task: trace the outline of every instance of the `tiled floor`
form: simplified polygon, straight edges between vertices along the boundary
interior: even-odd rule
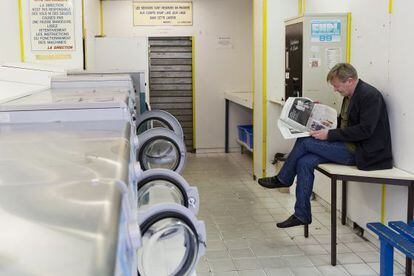
[[[338,265],[334,267],[330,265],[330,212],[317,202],[312,200],[313,222],[310,226],[310,235],[307,239],[303,237],[303,227],[295,227],[284,230],[276,228],[275,222],[284,220],[292,214],[295,199],[292,195],[260,187],[256,182],[252,180],[251,167],[252,159],[248,154],[232,153],[228,154],[204,154],[190,155],[185,169],[184,176],[191,185],[198,187],[201,200],[200,212],[198,218],[205,221],[207,230],[207,253],[200,261],[197,268],[197,276],[213,275],[218,276],[232,276],[315,275],[379,275],[379,258],[378,249],[372,244],[358,237],[349,227],[338,225]],[[403,275],[403,268],[396,263],[394,272]]]

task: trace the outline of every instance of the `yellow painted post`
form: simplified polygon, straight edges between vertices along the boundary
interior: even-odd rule
[[[196,149],[196,109],[195,98],[196,100],[195,87],[196,89],[195,82],[196,73],[195,64],[195,38],[193,35],[191,39],[192,41],[192,109],[193,119],[192,117],[193,123],[192,122],[193,132],[193,149]]]
[[[386,202],[386,185],[384,184],[382,184],[382,188],[381,201],[381,223],[383,223],[384,225],[385,219],[385,214],[386,210],[385,212]]]
[[[263,0],[263,9],[262,13],[263,21],[263,28],[262,63],[262,85],[263,89],[262,98],[262,118],[263,116],[262,122],[263,126],[262,131],[262,177],[266,176],[267,144],[267,0]]]
[[[105,36],[104,31],[104,18],[103,5],[103,1],[100,1],[100,36]]]
[[[391,14],[393,13],[393,0],[389,0],[388,13]]]
[[[298,0],[298,15],[300,16],[304,15],[304,14],[306,10],[306,0]]]
[[[18,4],[19,22],[19,30],[20,48],[20,58],[21,62],[25,62],[25,49],[23,27],[23,23],[22,4],[22,0],[18,0]]]
[[[83,60],[84,64],[83,66],[86,71],[87,67],[87,46],[86,37],[85,20],[85,13],[84,4],[84,0],[82,0],[81,4],[82,6],[82,38],[84,51],[83,52]]]
[[[347,15],[347,39],[346,44],[347,42],[346,55],[346,62],[349,63],[350,63],[351,53],[351,36],[352,30],[351,26],[352,20],[352,14],[349,12]]]

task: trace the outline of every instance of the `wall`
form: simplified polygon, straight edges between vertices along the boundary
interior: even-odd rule
[[[289,151],[293,143],[293,140],[284,140],[281,135],[277,127],[277,120],[280,116],[282,106],[271,101],[275,100],[280,100],[276,95],[284,95],[285,85],[284,87],[285,43],[285,26],[284,21],[288,18],[298,16],[298,5],[297,1],[268,0],[268,19],[267,23],[268,37],[268,53],[267,76],[268,80],[267,89],[268,93],[267,102],[267,156],[265,165],[266,167],[267,175],[275,175],[275,166],[271,164],[275,153],[280,152],[285,153]]]
[[[99,14],[100,6],[100,0],[84,0],[84,6],[85,34],[86,41],[85,45],[86,51],[85,49],[86,55],[86,70],[94,70],[93,66],[95,62],[95,36],[101,35],[100,30],[101,23]]]
[[[113,37],[152,36],[194,36],[195,50],[195,93],[196,115],[196,147],[198,152],[205,150],[205,149],[223,151],[224,145],[224,91],[250,91],[252,86],[252,37],[251,0],[194,0],[193,5],[193,26],[184,27],[133,27],[132,16],[132,1],[104,1],[104,17],[105,35]],[[233,47],[229,49],[217,48],[217,36],[231,36]],[[236,146],[233,138],[230,146]],[[235,129],[234,129],[231,137],[235,137]]]
[[[7,62],[16,62],[20,61],[20,52],[15,49],[20,49],[18,21],[18,1],[0,1],[0,32],[2,37],[1,41],[0,60],[0,64]]]

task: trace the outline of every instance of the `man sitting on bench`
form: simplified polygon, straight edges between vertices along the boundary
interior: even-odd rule
[[[359,79],[356,70],[352,65],[345,63],[339,63],[332,68],[327,76],[327,80],[333,86],[334,90],[344,97],[340,114],[338,119],[340,128],[336,129],[314,131],[310,133],[312,137],[298,138],[293,148],[278,175],[259,179],[258,183],[262,186],[268,188],[277,188],[292,186],[295,176],[297,176],[296,199],[294,214],[283,222],[277,223],[277,227],[282,228],[310,224],[312,220],[310,200],[314,179],[314,169],[321,163],[337,163],[347,165],[355,165],[362,170],[372,170],[389,169],[393,167],[391,144],[391,137],[386,105],[380,92],[372,86]]]

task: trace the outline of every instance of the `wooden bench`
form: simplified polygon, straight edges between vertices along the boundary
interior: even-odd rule
[[[381,223],[377,222],[373,223],[368,223],[367,226],[368,228],[378,235],[380,242],[380,276],[393,276],[394,251],[394,247],[400,251],[405,254],[407,258],[412,259],[414,258],[414,227],[405,223],[401,221],[394,221],[389,223],[390,228]]]
[[[354,166],[349,166],[327,163],[329,164],[321,164],[316,168],[317,170],[331,179],[331,263],[334,267],[337,262],[336,256],[337,254],[336,246],[337,236],[337,219],[336,215],[337,205],[337,182],[342,180],[342,214],[341,219],[342,225],[346,225],[347,207],[347,182],[351,181],[368,183],[385,184],[391,185],[408,186],[407,221],[409,224],[413,219],[414,195],[414,175],[399,169],[395,168],[387,170],[371,171],[365,171],[359,170]],[[407,256],[406,263],[406,274],[411,276],[411,260]],[[308,226],[305,226],[305,237],[307,237],[309,233]]]

